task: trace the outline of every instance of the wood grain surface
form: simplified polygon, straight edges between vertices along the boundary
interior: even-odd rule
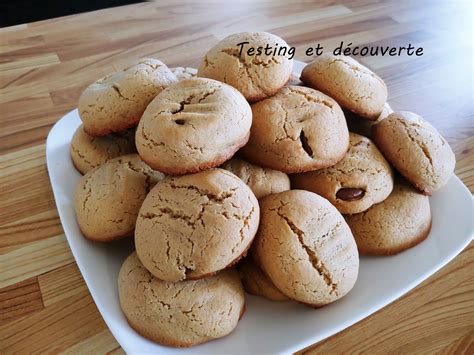
[[[105,325],[85,285],[66,241],[57,213],[45,165],[45,139],[52,125],[64,114],[75,107],[81,91],[94,80],[126,65],[133,60],[145,56],[158,57],[170,66],[197,66],[205,51],[227,34],[245,30],[266,30],[281,36],[290,44],[297,47],[297,60],[309,61],[304,55],[305,48],[320,43],[327,48],[335,47],[341,41],[357,44],[405,46],[409,43],[425,48],[422,57],[365,57],[359,59],[378,73],[388,85],[390,102],[395,109],[407,109],[420,113],[439,129],[453,147],[457,158],[456,173],[472,192],[474,188],[474,124],[472,3],[468,1],[400,1],[386,2],[359,0],[338,2],[328,1],[237,1],[233,2],[168,0],[126,6],[0,29],[0,353],[62,352],[69,353],[122,353],[122,350]],[[311,353],[474,353],[474,244],[472,244],[444,268],[402,298],[355,325],[305,350]]]

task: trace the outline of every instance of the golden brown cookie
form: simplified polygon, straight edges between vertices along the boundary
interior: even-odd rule
[[[138,213],[142,203],[151,187],[159,180],[163,178],[163,174],[152,170],[142,161],[136,153],[119,157],[108,161],[99,167],[92,170],[82,177],[76,188],[74,202],[77,221],[82,232],[87,239],[100,242],[109,242],[133,234]]]
[[[391,114],[385,119],[373,126],[373,139],[384,155],[406,179],[422,192],[429,195],[446,184],[453,174],[456,161],[455,156],[448,143],[434,127],[417,114],[405,111],[399,111]]]
[[[70,148],[70,153],[73,164],[78,171],[83,175],[94,168],[103,164],[107,161],[116,157],[136,152],[135,141],[135,130],[133,129],[101,137],[94,137],[87,134],[83,129],[83,125],[79,125],[71,141]]]
[[[380,115],[387,100],[387,88],[382,79],[375,74],[369,69],[350,57],[342,56],[335,56],[329,53],[327,53],[318,57],[304,68],[301,75],[301,79],[306,85],[323,92],[333,98],[343,107],[361,116],[375,121]]]
[[[150,272],[160,279],[174,282],[186,279],[195,279],[210,275],[234,264],[246,253],[257,231],[259,220],[259,206],[256,198],[248,186],[232,173],[221,169],[213,169],[196,174],[164,179],[153,188],[144,201],[139,213],[135,234],[136,249],[140,259]]]
[[[355,241],[349,228],[341,214],[326,199],[311,192],[300,190],[292,190],[267,196],[260,200],[261,212],[261,219],[258,233],[252,248],[252,255],[258,262],[262,270],[279,290],[288,297],[309,305],[317,307],[326,305],[342,297],[350,291],[354,285],[357,278],[359,266],[359,258]]]
[[[347,125],[342,110],[334,100],[318,91],[305,87],[291,86],[284,88],[274,96],[252,105],[253,120],[249,142],[241,151],[245,159],[255,164],[288,173],[305,172],[334,165],[343,158],[349,148],[349,135]]]
[[[293,188],[308,190],[322,196],[327,199],[343,214],[349,214],[363,212],[375,204],[381,202],[387,198],[393,189],[393,173],[389,164],[371,140],[355,133],[350,133],[350,148],[345,157],[337,164],[327,168],[305,173],[291,175]]]
[[[248,293],[258,296],[260,296],[273,301],[285,301],[290,299],[279,291],[267,276],[263,272],[251,257],[247,257],[237,265],[241,277],[244,288]]]
[[[78,105],[79,114],[84,126],[84,131],[93,136],[103,136],[113,132],[119,132],[137,125],[145,109],[152,99],[166,87],[177,81],[176,76],[169,70],[165,64],[156,59],[145,58],[140,60],[124,70],[114,73],[99,80],[87,87],[80,97]]]
[[[247,142],[252,121],[252,113],[249,105],[243,96],[236,90],[230,86],[211,79],[194,78],[180,81],[161,92],[148,106],[138,126],[136,136],[136,143],[138,151],[143,160],[156,170],[173,175],[178,175],[196,172],[217,166],[230,159],[237,150]]]
[[[119,299],[122,310],[129,324],[141,335],[151,340],[167,346],[180,347],[188,347],[203,343],[226,336],[235,329],[240,318],[244,311],[244,292],[236,270],[226,270],[207,278],[195,281],[184,281],[176,283],[168,282],[157,279],[145,268],[134,251],[124,262],[119,273],[118,282]]]
[[[197,69],[190,67],[176,67],[170,69],[172,73],[176,76],[178,80],[188,79],[191,78],[196,77],[197,73]]]
[[[198,76],[218,80],[226,83],[232,86],[238,90],[251,102],[255,102],[275,94],[278,90],[284,86],[289,79],[293,68],[293,60],[289,58],[289,54],[283,55],[266,55],[264,52],[260,55],[248,55],[247,49],[251,47],[264,47],[268,44],[274,47],[282,48],[287,47],[289,48],[287,43],[279,37],[269,33],[263,32],[244,32],[231,35],[223,39],[208,51],[203,60],[198,70]],[[241,53],[239,43],[243,42],[249,42],[249,44],[244,46]]]
[[[287,174],[276,170],[261,167],[247,162],[241,159],[235,157],[222,165],[222,168],[233,173],[246,183],[251,189],[257,198],[258,199],[269,194],[285,191],[290,189],[290,180]]]
[[[428,236],[431,228],[431,214],[429,202],[429,198],[421,193],[405,182],[398,181],[395,186],[390,196],[383,202],[375,205],[366,211],[362,213],[346,216],[346,220],[350,227],[354,235],[360,254],[385,255],[390,255],[399,253],[420,243]]]

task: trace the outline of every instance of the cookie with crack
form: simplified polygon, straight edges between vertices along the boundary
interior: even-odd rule
[[[287,174],[279,171],[258,166],[247,162],[241,159],[234,157],[220,167],[233,173],[246,183],[251,189],[257,198],[258,199],[270,194],[285,191],[290,189],[290,180]]]
[[[259,229],[252,248],[252,256],[256,259],[262,270],[279,290],[288,297],[313,307],[319,307],[330,303],[346,295],[353,287],[357,278],[359,266],[359,258],[356,244],[349,228],[343,217],[329,201],[311,192],[300,190],[292,190],[267,196],[260,200],[261,218]]]
[[[431,212],[428,197],[420,193],[406,182],[402,181],[397,181],[393,190],[389,197],[384,201],[371,207],[365,212],[346,216],[346,220],[350,227],[353,233],[360,253],[372,255],[391,255],[396,254],[414,246],[425,240],[429,233],[431,228]]]
[[[193,173],[215,167],[232,157],[236,151],[248,141],[249,133],[252,122],[252,114],[250,106],[242,95],[229,85],[210,79],[194,78],[183,80],[162,91],[150,104],[143,115],[136,132],[136,145],[141,158],[154,169],[172,175],[179,175]]]
[[[153,341],[167,346],[178,347],[188,347],[203,343],[226,336],[235,329],[244,311],[245,302],[244,292],[236,270],[226,270],[207,278],[199,280],[188,280],[176,283],[159,280],[150,273],[138,259],[137,255],[134,251],[125,261],[120,270],[118,278],[118,287],[120,306],[130,326],[143,336]]]
[[[293,59],[289,59],[288,50],[289,46],[283,39],[270,33],[262,32],[244,32],[230,35],[219,42],[207,52],[198,70],[198,76],[214,79],[229,84],[241,92],[249,102],[255,102],[275,94],[286,84],[290,77],[293,67]],[[264,52],[258,55],[248,55],[247,49],[252,48],[264,47],[269,44],[279,49],[283,48],[280,55],[268,55]],[[237,44],[247,42],[241,51]]]
[[[301,79],[305,85],[321,91],[333,98],[344,108],[370,120],[376,120],[380,115],[387,100],[387,87],[383,80],[370,70],[357,61],[350,57],[344,56],[335,56],[329,53],[325,53],[315,59],[304,68],[301,75]]]
[[[176,67],[170,69],[172,73],[176,76],[178,80],[188,79],[191,78],[196,77],[197,73],[197,69],[190,67]]]
[[[453,174],[456,161],[454,153],[448,143],[434,127],[417,114],[405,111],[399,111],[392,114],[372,127],[374,141],[385,156],[403,176],[419,190],[425,194],[430,195],[447,183]]]
[[[387,199],[393,188],[393,173],[389,164],[371,140],[355,133],[350,133],[350,147],[348,152],[340,162],[330,167],[300,174],[295,174],[291,176],[293,188],[308,190],[322,196],[327,199],[343,214],[361,213],[373,205]]]
[[[78,105],[79,114],[84,126],[84,131],[93,136],[103,136],[113,132],[120,132],[126,129],[136,126],[147,106],[155,96],[168,86],[177,82],[177,78],[164,63],[156,59],[146,58],[140,60],[129,67],[100,79],[87,87],[80,97]]]
[[[100,137],[91,136],[85,132],[82,125],[80,125],[73,136],[70,146],[70,153],[73,164],[78,171],[83,174],[103,164],[109,160],[124,155],[136,153],[135,140],[135,130],[133,129]]]
[[[102,165],[90,171],[83,176],[76,187],[74,199],[74,205],[78,224],[84,236],[90,240],[100,242],[108,242],[133,234],[138,213],[142,203],[152,186],[164,177],[162,173],[151,170],[140,158],[136,153],[119,157],[108,161]]]
[[[252,105],[253,119],[249,142],[241,151],[244,158],[252,163],[287,173],[293,173],[310,171],[334,165],[343,158],[349,148],[349,133],[344,115],[337,102],[320,92],[310,88],[295,86],[285,87],[275,95]]]
[[[249,293],[258,296],[260,296],[273,301],[286,301],[290,299],[279,291],[267,276],[263,272],[255,262],[252,257],[249,256],[240,262],[237,267],[245,290]]]
[[[245,256],[258,228],[259,218],[259,206],[255,196],[247,185],[235,175],[223,169],[213,169],[195,174],[168,178],[159,182],[150,192],[143,203],[138,216],[135,234],[135,246],[140,260],[151,273],[160,279],[174,282],[186,279],[198,279],[215,273],[236,263],[241,257]]]

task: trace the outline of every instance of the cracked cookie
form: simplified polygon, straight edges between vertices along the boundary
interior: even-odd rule
[[[134,251],[125,261],[120,270],[118,278],[118,287],[120,306],[130,326],[143,336],[153,341],[167,346],[180,347],[188,347],[203,343],[226,336],[235,329],[244,311],[245,302],[243,288],[237,272],[231,269],[223,271],[213,276],[196,281],[190,280],[174,283],[160,280],[154,277],[143,265]]]
[[[190,67],[176,67],[170,69],[172,73],[176,76],[178,80],[188,79],[191,78],[196,77],[197,73],[197,69]]]
[[[334,165],[344,157],[349,146],[349,133],[344,115],[337,102],[320,92],[310,88],[295,86],[284,87],[284,88],[275,95],[252,105],[253,119],[249,142],[241,151],[245,159],[255,164],[288,173],[305,172]]]
[[[93,136],[103,136],[113,132],[118,132],[136,126],[147,106],[154,97],[166,87],[177,81],[176,77],[160,60],[147,58],[141,60],[127,68],[100,79],[86,88],[79,99],[78,108],[80,117],[84,125],[84,131]]]
[[[343,214],[349,214],[363,212],[375,204],[381,202],[387,198],[393,189],[393,173],[389,164],[372,141],[366,137],[350,132],[350,148],[345,157],[337,164],[327,168],[305,173],[292,175],[291,180],[293,188],[309,190],[327,199]]]
[[[131,154],[112,159],[90,171],[82,177],[76,188],[74,199],[74,205],[78,224],[82,232],[87,239],[100,242],[109,242],[133,234],[138,213],[142,203],[151,187],[159,180],[165,176],[161,173],[151,170],[140,158],[137,154]]]
[[[192,173],[218,166],[232,157],[237,150],[247,142],[252,121],[252,113],[249,105],[243,96],[236,90],[228,85],[214,80],[201,78],[184,79],[162,91],[149,105],[143,115],[136,132],[136,143],[138,151],[143,160],[156,170],[173,175]]]
[[[446,140],[441,136],[437,130],[420,116],[411,112],[402,111],[392,113],[386,118],[372,127],[372,134],[375,142],[384,155],[405,178],[424,194],[430,195],[446,184],[453,174],[456,162],[454,153]]]
[[[135,130],[133,129],[101,137],[94,137],[87,134],[83,129],[83,124],[77,128],[77,129],[71,141],[70,148],[70,153],[73,164],[78,171],[83,174],[103,164],[109,160],[127,154],[136,153],[135,140]]]
[[[259,229],[252,248],[252,255],[260,266],[262,270],[279,290],[288,297],[308,305],[316,307],[323,306],[342,297],[350,291],[354,285],[357,278],[359,266],[359,258],[356,244],[349,228],[343,217],[329,201],[311,192],[300,190],[292,190],[267,196],[260,200],[261,218]]]
[[[397,181],[393,190],[389,197],[381,203],[375,205],[366,211],[362,213],[346,216],[346,220],[350,227],[354,235],[360,254],[383,255],[393,255],[412,247],[423,241],[429,234],[431,227],[431,214],[429,202],[429,198],[419,192],[407,183],[402,181]]]
[[[198,70],[198,76],[214,79],[229,84],[241,92],[249,102],[255,102],[273,95],[281,89],[288,81],[292,72],[293,66],[293,60],[287,55],[267,55],[263,53],[260,55],[248,55],[246,47],[241,50],[239,43],[248,42],[248,45],[255,48],[260,47],[264,47],[269,44],[276,47],[281,48],[288,47],[288,44],[281,38],[272,34],[264,32],[244,32],[231,35],[223,39],[207,52]]]
[[[269,194],[290,190],[290,180],[287,174],[279,171],[258,166],[247,162],[241,159],[234,157],[220,167],[233,173],[246,183],[251,189],[257,198],[258,199]]]
[[[234,264],[245,255],[256,233],[259,222],[259,206],[256,198],[248,186],[234,174],[222,169],[213,169],[195,174],[168,178],[159,182],[150,192],[143,203],[138,216],[135,233],[135,245],[139,258],[150,272],[160,279],[174,282],[186,279],[196,279],[211,275],[218,271]]]
[[[273,301],[285,301],[290,299],[278,290],[271,281],[263,272],[251,257],[247,257],[239,263],[237,267],[245,290],[249,293],[258,296],[260,296]]]
[[[329,53],[318,56],[318,57],[304,68],[301,75],[301,80],[307,85],[323,92],[336,100],[342,107],[370,120],[376,120],[380,115],[387,100],[387,88],[383,80],[366,67],[350,57],[344,56],[335,56]]]

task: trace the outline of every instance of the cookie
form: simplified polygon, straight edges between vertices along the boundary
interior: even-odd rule
[[[288,173],[305,172],[334,165],[344,157],[349,146],[349,135],[347,125],[342,110],[334,100],[318,91],[310,88],[294,86],[285,87],[274,96],[252,105],[253,119],[249,142],[241,151],[245,159],[255,164]]]
[[[137,125],[145,109],[152,99],[166,87],[177,81],[176,76],[169,70],[165,64],[158,60],[149,58],[140,60],[124,70],[114,73],[99,80],[87,87],[80,97],[78,105],[79,114],[84,126],[84,131],[93,136],[103,136],[113,132],[120,132]]]
[[[133,234],[138,213],[142,203],[151,187],[159,180],[163,178],[163,174],[152,170],[141,160],[137,154],[132,154],[119,157],[108,161],[99,167],[90,171],[82,177],[76,188],[74,199],[74,205],[78,224],[83,234],[87,239],[99,242],[109,242]]]
[[[396,254],[420,243],[428,236],[431,228],[431,214],[429,202],[429,198],[419,192],[407,183],[403,182],[397,182],[390,196],[383,202],[375,205],[366,211],[362,213],[346,216],[346,220],[350,227],[354,235],[360,254],[383,255],[389,255]]]
[[[342,107],[371,120],[376,120],[380,115],[387,100],[387,88],[383,80],[366,67],[350,57],[342,56],[337,56],[327,53],[318,57],[304,68],[301,75],[301,79],[305,85],[321,91],[336,100]]]
[[[143,115],[136,132],[136,145],[141,158],[154,169],[172,175],[188,174],[211,168],[219,165],[231,158],[236,151],[248,141],[249,133],[252,122],[252,113],[249,105],[243,96],[236,90],[230,86],[211,79],[194,78],[183,80],[162,91],[150,104]]]
[[[245,291],[256,296],[260,296],[273,301],[285,301],[290,299],[279,291],[267,276],[263,273],[259,267],[251,257],[247,257],[238,264],[238,268]]]
[[[269,194],[285,191],[290,189],[290,180],[287,174],[279,171],[261,167],[247,162],[241,159],[235,157],[221,165],[222,168],[231,172],[237,176],[249,186],[257,198],[258,199]]]
[[[343,110],[345,115],[349,131],[352,132],[357,133],[366,137],[371,138],[371,127],[375,124],[386,118],[389,115],[394,112],[390,105],[386,102],[383,107],[382,111],[378,118],[374,121],[363,119],[359,116],[347,110]]]
[[[244,32],[231,35],[223,39],[207,52],[198,70],[198,76],[214,79],[229,84],[241,92],[249,102],[255,102],[275,94],[286,84],[290,77],[293,67],[293,60],[289,59],[288,50],[280,55],[266,54],[257,55],[257,48],[253,55],[248,55],[247,49],[261,47],[268,45],[279,48],[289,48],[287,43],[279,37],[265,32]],[[243,42],[248,42],[241,51],[239,44]]]
[[[226,270],[208,278],[195,281],[191,280],[175,283],[160,280],[151,275],[139,260],[134,251],[125,261],[120,270],[118,278],[118,287],[120,306],[130,326],[143,336],[162,345],[177,347],[188,347],[203,343],[226,336],[235,329],[241,316],[243,315],[245,302],[243,289],[236,270]]]
[[[196,77],[197,73],[197,69],[190,67],[176,67],[170,69],[172,73],[176,76],[178,80],[188,79],[191,78]]]
[[[129,154],[136,152],[135,141],[135,131],[133,129],[101,137],[92,137],[83,130],[83,124],[77,128],[77,129],[71,141],[70,148],[70,153],[73,164],[78,171],[83,174],[103,164],[107,161],[116,157]]]
[[[363,212],[375,204],[381,202],[387,198],[393,189],[393,174],[390,166],[381,153],[370,139],[354,133],[350,133],[350,148],[345,157],[337,164],[327,168],[305,173],[291,175],[293,188],[309,190],[327,199],[343,214],[349,214]]]
[[[411,112],[399,111],[392,114],[372,127],[374,141],[385,156],[404,177],[423,193],[429,195],[446,184],[453,174],[456,161],[454,153],[446,140],[439,134],[437,130],[420,116]]]
[[[186,279],[198,279],[235,264],[246,253],[257,231],[259,220],[259,206],[256,198],[248,186],[232,173],[221,169],[214,169],[195,174],[161,180],[149,193],[140,209],[135,232],[135,243],[138,256],[148,270],[159,279],[175,282]]]
[[[343,217],[329,201],[311,192],[300,190],[292,190],[267,196],[260,200],[261,218],[258,234],[252,247],[252,255],[258,262],[262,270],[279,290],[288,297],[311,306],[320,307],[332,302],[342,297],[350,291],[354,285],[357,278],[359,266],[359,258],[356,244],[349,228]]]

